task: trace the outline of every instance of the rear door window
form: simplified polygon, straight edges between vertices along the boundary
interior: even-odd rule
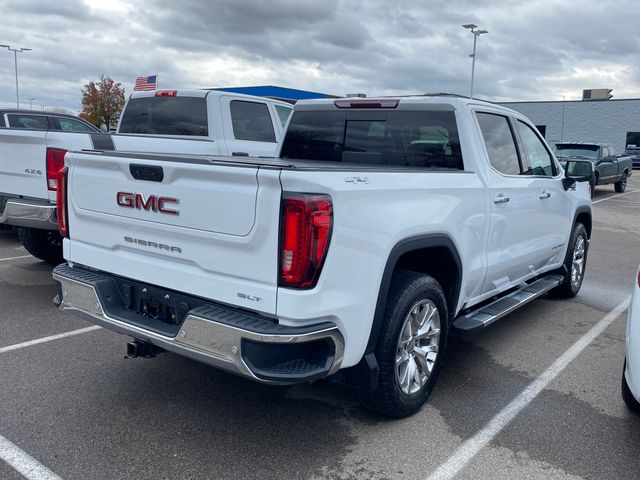
[[[276,143],[276,139],[272,121],[267,105],[263,103],[234,100],[230,102],[230,110],[232,122],[233,133],[236,140],[241,140]]]
[[[43,115],[10,114],[7,114],[10,128],[16,128],[38,130],[49,130],[49,125],[47,117]]]
[[[80,121],[68,118],[60,117],[52,117],[56,125],[56,129],[61,131],[70,132],[96,133],[96,129],[91,127]]]
[[[417,110],[398,110],[394,111],[372,110],[326,111],[303,111],[294,112],[284,141],[281,156],[285,158],[332,161],[351,163],[386,165],[416,168],[435,168],[463,170],[463,163],[455,115],[453,111]]]
[[[119,133],[157,135],[194,136],[208,136],[207,106],[205,97],[168,96],[160,97],[147,97],[131,98],[125,108],[120,126]]]
[[[501,115],[479,112],[476,114],[485,144],[490,163],[495,170],[505,175],[520,175],[521,169],[518,154],[514,137],[507,117]]]

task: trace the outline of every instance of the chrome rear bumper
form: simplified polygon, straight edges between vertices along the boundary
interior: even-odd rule
[[[56,206],[45,200],[17,198],[10,198],[6,200],[5,206],[0,216],[0,223],[10,225],[22,227],[50,230],[58,230],[56,210]]]
[[[264,383],[287,384],[309,381],[331,375],[340,368],[344,352],[344,339],[336,326],[326,322],[316,327],[287,327],[242,311],[217,306],[193,308],[187,315],[175,336],[168,336],[113,317],[106,312],[104,301],[99,293],[99,285],[110,279],[108,275],[81,268],[73,268],[64,264],[54,268],[53,277],[61,286],[60,309],[73,311],[92,323],[131,337],[147,341],[165,350],[180,354],[230,372]],[[320,360],[320,368],[305,367],[305,360],[293,358],[286,364],[264,365],[264,358],[268,364],[269,349],[273,349],[275,356],[283,357],[282,350],[293,348],[298,351],[319,343],[330,342],[332,354]],[[225,308],[225,322],[215,320],[215,314]],[[258,352],[259,361],[252,361],[249,351]],[[238,315],[237,325],[229,324],[228,318]],[[298,372],[297,376],[290,376],[291,371]]]

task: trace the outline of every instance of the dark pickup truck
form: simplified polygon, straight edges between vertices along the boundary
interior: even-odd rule
[[[623,155],[631,157],[633,166],[634,168],[639,167],[640,167],[640,147],[634,144],[629,144],[631,145],[627,145],[627,147],[624,152]]]
[[[594,179],[592,183],[592,190],[597,185],[604,185],[613,183],[616,192],[621,193],[625,191],[627,184],[628,177],[632,174],[632,160],[630,156],[619,156],[615,155],[612,145],[603,143],[569,142],[559,142],[555,144],[554,152],[557,158],[564,167],[567,160],[588,160],[594,162]]]

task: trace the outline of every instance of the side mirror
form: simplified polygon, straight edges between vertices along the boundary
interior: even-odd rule
[[[594,167],[592,161],[574,160],[567,160],[565,167],[565,177],[563,180],[563,185],[566,191],[577,182],[592,182],[594,178]]]

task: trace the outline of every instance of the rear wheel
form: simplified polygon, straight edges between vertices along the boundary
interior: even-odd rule
[[[447,340],[447,322],[448,314],[444,294],[440,285],[434,278],[424,274],[408,271],[399,271],[394,275],[385,311],[384,324],[375,351],[376,358],[379,364],[379,381],[375,390],[365,394],[364,401],[366,406],[384,415],[399,418],[413,414],[423,405],[434,386],[440,370]]]
[[[628,172],[624,171],[622,179],[614,184],[615,191],[618,193],[623,193],[626,189],[628,178]]]
[[[633,395],[630,389],[626,380],[625,374],[626,368],[626,360],[623,370],[621,386],[622,396],[628,408],[633,412],[640,413],[640,403]]]
[[[580,223],[576,223],[573,229],[570,239],[569,247],[566,254],[563,268],[564,272],[564,279],[562,283],[553,289],[552,293],[559,297],[570,298],[576,296],[580,289],[584,278],[588,249],[588,236],[585,227]]]
[[[60,263],[63,261],[62,248],[62,238],[57,231],[53,231],[19,227],[17,229],[18,237],[26,250],[35,257],[49,263]]]

